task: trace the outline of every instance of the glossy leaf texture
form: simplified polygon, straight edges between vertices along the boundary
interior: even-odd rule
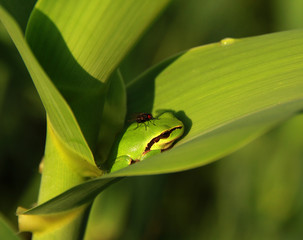
[[[62,204],[67,208],[74,208],[87,201],[91,201],[93,192],[95,196],[104,189],[105,185],[116,177],[158,174],[181,171],[205,165],[231,153],[298,112],[303,108],[303,30],[277,33],[237,40],[228,39],[212,44],[195,48],[174,57],[162,63],[143,74],[127,86],[129,114],[142,111],[151,112],[155,115],[163,110],[175,112],[176,116],[184,122],[186,132],[182,139],[169,151],[151,157],[124,169],[87,182],[77,186],[62,194],[55,199],[31,210],[26,214],[38,214],[62,211]],[[86,191],[93,185],[93,191]],[[78,196],[77,201],[72,195]]]

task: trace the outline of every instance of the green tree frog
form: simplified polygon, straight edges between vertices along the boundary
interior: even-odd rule
[[[181,137],[184,131],[184,127],[183,123],[179,120],[170,112],[166,112],[156,118],[139,123],[135,122],[128,126],[125,132],[119,137],[117,142],[114,144],[112,153],[111,153],[110,157],[112,165],[110,172],[113,172],[123,168],[131,164],[142,160],[148,157],[161,152],[170,148],[174,142],[176,140]]]

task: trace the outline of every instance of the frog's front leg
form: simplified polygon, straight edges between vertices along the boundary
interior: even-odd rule
[[[111,172],[117,171],[128,166],[132,163],[132,159],[129,156],[125,155],[123,156],[121,156],[116,159],[110,171]]]

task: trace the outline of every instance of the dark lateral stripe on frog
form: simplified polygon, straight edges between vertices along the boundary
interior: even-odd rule
[[[181,129],[183,127],[181,126],[177,127],[171,129],[164,132],[158,136],[154,138],[148,143],[146,148],[145,149],[144,153],[148,152],[148,150],[149,152],[154,143],[158,142],[160,139],[164,139],[169,137],[171,133],[172,132],[177,129]]]

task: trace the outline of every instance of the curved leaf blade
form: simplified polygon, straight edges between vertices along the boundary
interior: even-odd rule
[[[119,180],[119,178],[112,178],[103,178],[100,182],[100,179],[94,179],[78,185],[74,187],[46,202],[23,213],[22,214],[36,215],[40,215],[49,214],[67,211],[67,210],[74,209],[87,203],[92,202],[95,197],[101,192],[109,186]]]
[[[36,2],[36,0],[29,0],[24,2],[20,2],[20,0],[0,0],[0,5],[1,5],[9,12],[11,16],[13,16],[16,21],[21,28],[24,33],[26,26],[30,14]]]
[[[192,162],[201,161],[200,166],[217,158],[223,154],[219,146],[213,149],[213,154],[197,156],[193,151],[190,155],[185,148],[185,144],[199,140],[203,141],[204,137],[221,128],[227,131],[238,121],[242,122],[248,121],[243,131],[249,130],[246,135],[242,137],[244,142],[255,137],[276,124],[302,109],[303,85],[303,52],[302,43],[303,31],[299,30],[266,35],[238,40],[230,39],[217,43],[195,48],[170,60],[171,64],[159,73],[159,69],[151,70],[128,85],[128,109],[129,113],[145,111],[156,113],[163,109],[175,111],[177,116],[185,122],[185,129],[188,133],[171,151],[161,155],[155,156],[135,166],[123,170],[122,174],[133,175],[161,173],[192,168]],[[185,152],[175,157],[174,162],[167,160],[172,152],[177,150],[177,146]],[[151,170],[150,161],[157,162],[159,168]],[[166,161],[171,162],[171,166],[164,167]],[[231,141],[225,143],[231,146],[235,144]],[[256,120],[264,118],[264,123]],[[268,116],[268,112],[273,112],[272,116]],[[201,151],[197,145],[196,152]],[[230,139],[237,137],[231,134]],[[161,158],[161,163],[156,160]],[[235,151],[237,143],[233,148]],[[239,132],[239,137],[243,132]]]
[[[56,126],[55,132],[58,139],[62,145],[71,151],[79,155],[81,159],[85,159],[88,164],[94,165],[94,158],[83,136],[80,128],[69,106],[41,67],[25,40],[22,31],[12,17],[0,6],[0,19],[4,25],[15,44],[20,54],[24,61],[33,80],[48,115],[48,117],[52,124],[52,126]],[[95,172],[91,175],[96,176]]]
[[[112,0],[90,0],[92,1],[74,0],[57,1],[39,0],[34,11],[39,11],[47,16],[59,30],[68,48],[74,57],[87,73],[104,83],[109,75],[117,66],[121,60],[133,45],[147,27],[162,10],[168,4],[169,0],[154,0],[156,1],[143,0],[139,1],[133,0],[126,1],[122,0],[110,1]],[[41,34],[47,36],[47,29],[40,28],[42,32],[35,32],[37,39]],[[29,24],[40,24],[40,22],[33,22]]]
[[[85,1],[81,0],[71,0],[57,1],[39,0],[36,5],[31,15],[26,31],[26,39],[38,60],[54,84],[66,100],[71,108],[92,151],[96,149],[99,127],[102,127],[103,109],[105,98],[105,83],[109,76],[145,29],[157,15],[167,4],[168,0],[146,1],[126,1],[120,0],[116,1],[100,0]],[[112,131],[118,131],[114,127]]]
[[[97,195],[111,178],[129,176],[166,173],[185,170],[207,164],[234,151],[282,121],[299,111],[303,106],[303,31],[290,31],[245,39],[236,41],[233,45],[223,46],[217,43],[196,48],[162,63],[141,76],[128,87],[130,112],[151,111],[153,106],[154,113],[161,109],[184,111],[184,114],[177,114],[179,118],[183,120],[187,128],[187,135],[172,149],[161,154],[153,156],[129,167],[87,182],[76,187],[60,195],[51,203],[59,205],[65,201],[65,206],[68,207],[68,198],[73,201],[73,191],[77,192],[77,203],[73,202],[74,206],[91,200],[92,196]],[[49,206],[44,208],[49,202],[36,208],[35,213],[54,212],[61,211],[61,208]],[[86,191],[90,185],[95,187],[93,192]],[[175,88],[182,85],[183,89]],[[85,197],[91,193],[90,198]],[[245,58],[246,54],[250,58]],[[32,214],[30,210],[27,214]],[[46,210],[50,207],[51,211]]]

